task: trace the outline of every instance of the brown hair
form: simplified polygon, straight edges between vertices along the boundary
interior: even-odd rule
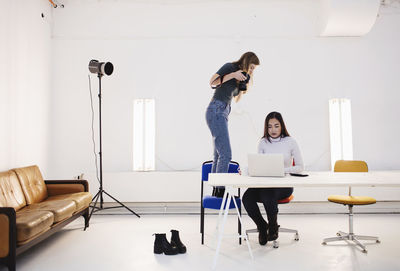
[[[258,58],[255,53],[251,52],[247,52],[243,54],[238,61],[231,63],[238,65],[240,69],[246,72],[247,73],[251,64],[258,65],[260,65],[260,62]]]
[[[287,130],[281,114],[278,112],[270,112],[267,116],[265,120],[264,132],[264,136],[261,138],[266,138],[270,143],[270,136],[268,133],[268,126],[269,120],[274,119],[278,120],[281,126],[281,133],[280,137],[283,138],[289,136],[290,136]]]

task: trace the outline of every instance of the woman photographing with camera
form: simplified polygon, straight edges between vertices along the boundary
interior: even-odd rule
[[[251,52],[247,52],[242,55],[238,61],[227,63],[220,68],[210,79],[210,85],[215,91],[212,99],[206,110],[206,120],[213,139],[214,152],[212,169],[211,173],[227,173],[232,156],[228,127],[228,119],[231,109],[231,102],[233,97],[237,103],[242,95],[246,93],[248,84],[252,77],[255,67],[261,63],[255,53]],[[224,187],[218,187],[213,190],[213,196],[223,197]]]

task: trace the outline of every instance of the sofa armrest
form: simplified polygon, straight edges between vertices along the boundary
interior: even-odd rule
[[[49,196],[54,196],[63,194],[67,194],[81,192],[88,192],[89,190],[89,185],[87,181],[88,180],[45,180],[46,188],[47,186],[47,191]]]
[[[16,245],[16,213],[13,207],[0,207],[0,258],[10,258],[15,257]]]

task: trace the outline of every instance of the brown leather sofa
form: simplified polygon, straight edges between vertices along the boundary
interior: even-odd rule
[[[89,207],[92,197],[88,190],[88,183],[84,180],[62,180],[44,181],[41,172],[37,166],[31,166],[27,167],[14,169],[0,173],[0,264],[5,264],[9,270],[16,270],[16,256],[20,254],[36,244],[42,241],[68,224],[77,218],[83,216],[85,220],[85,230],[88,226]]]

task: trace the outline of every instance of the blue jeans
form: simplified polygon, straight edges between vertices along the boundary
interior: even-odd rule
[[[231,110],[230,104],[217,100],[212,100],[209,105],[206,111],[206,118],[207,124],[211,132],[213,140],[214,151],[214,155],[212,169],[211,173],[227,173],[229,168],[229,164],[232,158],[232,154],[231,149],[228,128],[228,117]]]

